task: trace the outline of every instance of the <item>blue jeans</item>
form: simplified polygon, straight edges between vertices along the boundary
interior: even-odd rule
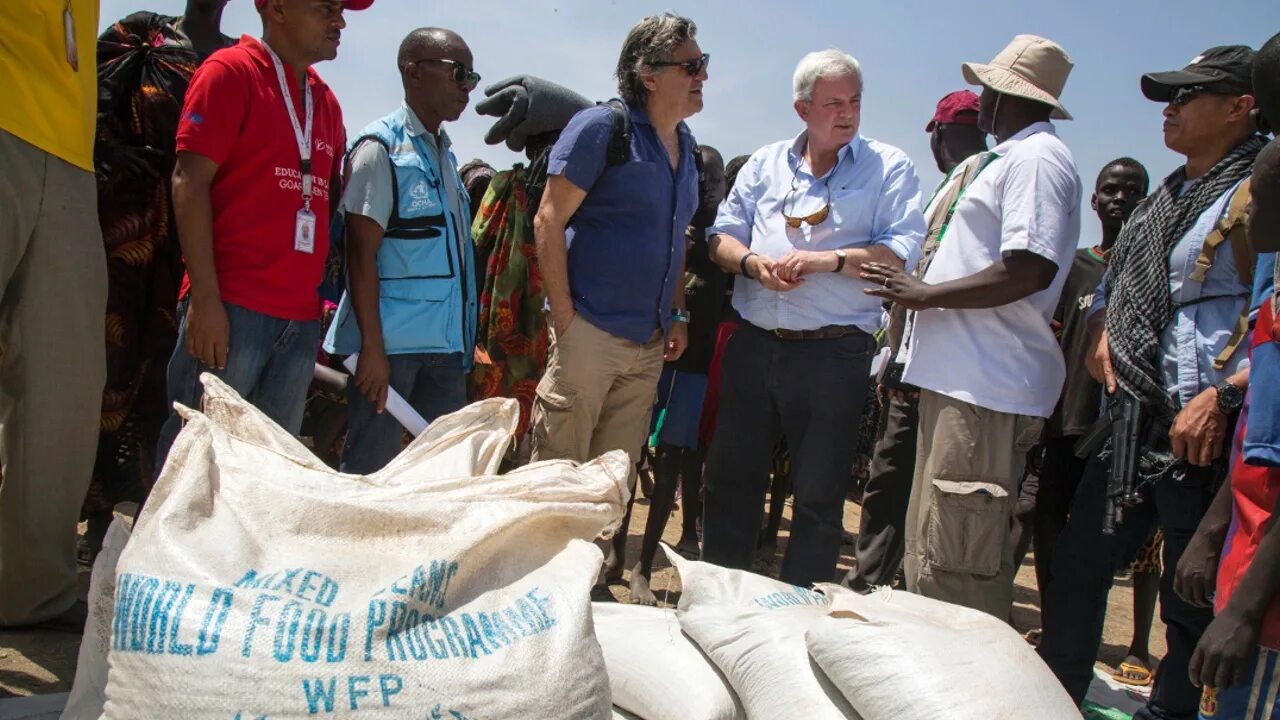
[[[1260,646],[1247,672],[1249,682],[1243,685],[1217,689],[1205,688],[1201,698],[1199,720],[1272,720],[1280,717],[1280,700],[1277,696],[1277,690],[1280,686],[1280,653]]]
[[[186,351],[187,325],[186,321],[187,301],[182,301],[178,310],[181,319],[177,344],[168,366],[167,379],[169,401],[198,409],[204,391],[198,377],[205,371],[219,378],[289,433],[296,435],[301,426],[307,393],[313,376],[320,335],[319,321],[293,321],[275,318],[235,305],[224,303],[230,327],[228,355],[225,369],[209,368]],[[161,431],[157,449],[157,474],[162,467],[172,444],[182,426],[181,416],[172,411]]]
[[[465,373],[461,353],[414,353],[389,355],[390,385],[429,423],[443,415],[457,411],[466,405]],[[353,380],[347,384],[348,410],[348,427],[340,465],[341,472],[367,474],[380,470],[401,451],[404,428],[389,412],[377,413],[375,404],[367,399],[356,387]]]

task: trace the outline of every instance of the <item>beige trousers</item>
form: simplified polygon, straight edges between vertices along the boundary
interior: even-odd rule
[[[649,430],[650,417],[663,364],[663,340],[660,334],[646,344],[638,344],[612,335],[596,327],[579,314],[561,338],[552,331],[548,367],[537,388],[532,415],[532,460],[563,459],[585,462],[611,450],[623,449],[630,455],[632,463],[629,487],[634,492],[636,475],[634,466]]]
[[[980,610],[1007,621],[1012,605],[1015,570],[1010,526],[1028,451],[1039,441],[1044,422],[1042,418],[1003,413],[973,405],[924,389],[919,402],[919,436],[913,486],[907,513],[905,571],[908,590],[929,597]]]
[[[49,619],[70,608],[77,595],[76,526],[94,465],[105,376],[104,332],[107,278],[103,245],[98,221],[95,176],[0,130],[0,282],[4,288],[0,306],[0,460],[4,468],[0,489],[0,625],[24,625]]]

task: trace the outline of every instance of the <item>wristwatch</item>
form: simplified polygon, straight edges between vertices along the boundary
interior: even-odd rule
[[[671,321],[688,324],[690,322],[691,316],[687,310],[676,308],[672,310]]]
[[[837,259],[837,265],[833,272],[838,274],[842,271],[846,261],[846,251],[838,249],[833,251]]]
[[[1230,415],[1236,412],[1242,407],[1244,399],[1244,392],[1240,389],[1229,382],[1224,380],[1216,386],[1217,394],[1217,402],[1219,411],[1226,415]]]

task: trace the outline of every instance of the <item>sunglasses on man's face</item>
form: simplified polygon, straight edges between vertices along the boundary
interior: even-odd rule
[[[411,61],[409,64],[414,64],[426,62],[431,62],[444,63],[452,66],[452,79],[459,84],[468,88],[473,88],[477,86],[481,80],[481,76],[472,69],[460,62],[452,60],[435,58],[424,58]]]
[[[1193,85],[1180,87],[1173,93],[1169,100],[1169,104],[1178,107],[1185,106],[1198,96],[1205,94],[1217,94],[1208,87],[1201,85]]]
[[[685,61],[681,61],[659,62],[649,63],[650,66],[655,68],[676,67],[683,68],[691,77],[702,73],[707,67],[709,63],[710,55],[704,52],[700,57]]]

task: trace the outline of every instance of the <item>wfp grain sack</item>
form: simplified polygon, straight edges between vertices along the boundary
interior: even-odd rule
[[[676,613],[682,628],[716,664],[736,692],[748,720],[860,720],[857,713],[810,659],[803,640],[807,630],[829,612],[826,598],[819,593],[748,572],[687,560],[663,545],[672,564],[678,569],[683,589]]]
[[[823,585],[819,587],[832,599],[832,613],[809,629],[806,640],[810,654],[865,720],[1026,720],[1078,720],[1082,717],[1060,684],[1022,637],[1009,625],[986,613],[887,588],[863,597],[837,585]]]
[[[615,603],[593,603],[592,610],[596,636],[604,655],[614,704],[647,720],[741,720],[744,716],[735,695],[716,667],[682,631],[674,610]]]
[[[623,514],[629,461],[624,453],[612,453],[580,466],[561,461],[531,465],[503,476],[445,477],[433,472],[432,443],[424,433],[386,470],[368,477],[338,474],[328,469],[222,383],[206,374],[204,413],[180,409],[187,420],[119,564],[105,713],[107,718],[295,718],[321,716],[372,718],[609,718],[612,706],[602,657],[591,628],[589,596],[602,556],[590,539],[615,529]],[[513,400],[502,411],[517,412]]]
[[[129,519],[117,515],[113,520],[104,538],[102,547],[92,567],[88,597],[88,615],[78,655],[76,671],[72,687],[60,720],[98,720],[102,715],[108,671],[108,656],[110,644],[118,560],[130,536],[131,526]]]

